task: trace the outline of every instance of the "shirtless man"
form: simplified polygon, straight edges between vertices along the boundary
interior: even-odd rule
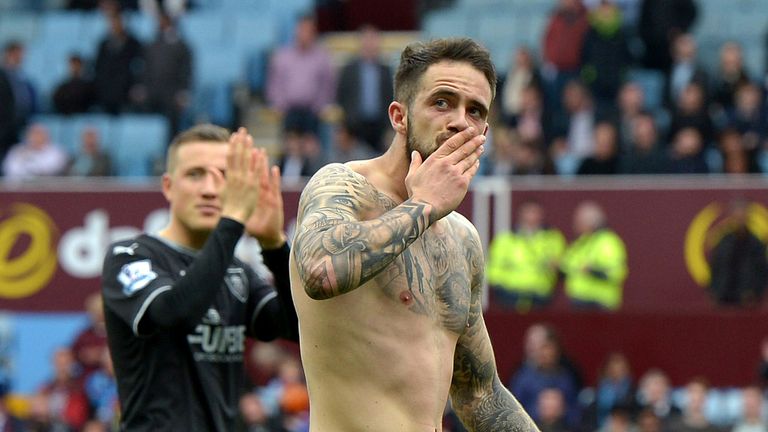
[[[292,290],[300,324],[300,346],[310,394],[312,432],[440,432],[443,413],[449,393],[455,410],[470,431],[536,431],[536,427],[512,395],[500,383],[488,334],[481,313],[481,287],[484,264],[482,247],[476,230],[466,218],[453,211],[464,198],[471,179],[477,172],[487,129],[486,119],[495,91],[495,72],[487,51],[467,38],[411,45],[404,50],[395,80],[395,99],[387,110],[396,136],[387,152],[379,158],[325,166],[310,181],[302,194],[290,266]]]

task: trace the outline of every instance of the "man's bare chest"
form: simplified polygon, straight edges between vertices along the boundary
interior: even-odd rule
[[[447,227],[436,224],[413,243],[376,278],[380,288],[389,299],[417,314],[426,315],[435,320],[437,324],[453,332],[461,333],[466,325],[469,309],[471,285],[470,268],[466,246],[461,244],[460,239]]]

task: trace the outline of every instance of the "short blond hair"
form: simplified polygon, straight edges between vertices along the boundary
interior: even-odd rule
[[[182,145],[192,142],[213,142],[228,143],[231,132],[225,128],[211,124],[199,124],[177,134],[171,142],[167,150],[166,165],[166,172],[171,173],[174,171],[177,164],[177,158],[178,150]]]

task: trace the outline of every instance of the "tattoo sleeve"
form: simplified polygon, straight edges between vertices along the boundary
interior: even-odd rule
[[[429,227],[431,206],[427,203],[408,200],[397,206],[384,206],[381,197],[366,180],[343,165],[333,164],[324,168],[314,176],[303,192],[299,205],[298,225],[292,248],[299,273],[307,293],[313,299],[328,299],[353,290],[374,277],[398,256]],[[366,215],[378,215],[366,220]],[[382,214],[382,209],[389,210]]]
[[[516,399],[501,383],[497,373],[493,351],[482,315],[481,286],[483,277],[482,260],[475,259],[470,262],[480,262],[477,266],[473,265],[472,288],[469,322],[465,331],[460,337],[455,350],[453,379],[451,387],[451,399],[454,410],[470,432],[526,432],[539,430],[535,424]],[[469,248],[482,257],[482,250],[478,240],[471,242]]]

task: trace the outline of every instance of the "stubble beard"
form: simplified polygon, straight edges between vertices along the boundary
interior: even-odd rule
[[[410,161],[411,155],[414,150],[419,153],[423,161],[425,160],[441,146],[454,133],[442,133],[437,135],[434,139],[434,143],[431,147],[414,135],[413,130],[414,123],[410,113],[408,113],[408,127],[406,131],[406,136],[407,156]]]

